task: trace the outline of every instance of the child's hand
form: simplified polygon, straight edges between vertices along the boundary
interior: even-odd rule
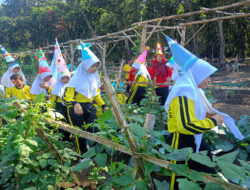
[[[48,89],[49,89],[49,86],[43,82],[44,83],[40,84],[41,88]]]
[[[167,79],[167,82],[171,82],[171,78],[169,76]]]
[[[78,103],[76,103],[74,107],[74,112],[78,115],[82,115],[83,113],[83,111],[81,105]]]
[[[224,116],[220,115],[215,115],[210,118],[214,118],[216,121],[218,126],[222,125],[222,124],[224,121]]]

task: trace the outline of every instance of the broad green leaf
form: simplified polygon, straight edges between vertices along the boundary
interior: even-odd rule
[[[161,182],[156,179],[153,179],[155,185],[157,189],[158,190],[170,189],[169,188],[169,183],[165,183]]]
[[[234,146],[228,141],[224,140],[223,141],[221,140],[222,141],[217,141],[215,147],[217,149],[221,149],[225,152],[231,151],[232,150]]]
[[[223,187],[218,184],[214,183],[206,183],[205,189],[203,190],[225,190]]]
[[[19,173],[25,175],[29,173],[29,168],[25,167],[23,167],[17,170],[18,172]]]
[[[153,170],[154,170],[155,166],[153,163],[147,162],[148,163],[144,164],[145,170],[145,175],[148,176],[150,175]]]
[[[32,173],[29,174],[23,177],[21,181],[23,184],[28,183],[32,181],[33,177],[34,174]]]
[[[181,161],[186,160],[187,157],[192,153],[192,149],[190,148],[182,148],[184,149],[174,150],[175,151],[168,154],[166,154],[166,159],[171,160]]]
[[[47,160],[43,159],[40,159],[39,162],[41,167],[44,168],[46,167],[48,163]]]
[[[112,112],[111,110],[107,110],[107,112],[106,110],[98,120],[100,123],[103,123],[111,119],[112,119],[112,115],[113,117]]]
[[[199,185],[191,181],[189,181],[186,179],[177,179],[178,183],[178,186],[180,190],[202,190],[199,186]]]
[[[30,152],[32,151],[29,146],[28,146],[25,144],[21,144],[18,149],[18,153],[23,156],[28,157]]]
[[[97,154],[97,155],[94,159],[98,166],[104,167],[106,165],[107,159],[107,154],[105,153],[101,154]]]
[[[204,180],[200,173],[194,170],[193,170],[186,176],[190,179],[196,181],[203,181]]]
[[[246,173],[243,167],[240,167],[236,165],[229,162],[223,161],[217,161],[218,165],[222,171],[225,177],[231,180],[237,179],[244,180],[246,175],[244,174]]]
[[[191,159],[195,161],[200,163],[209,167],[215,167],[216,165],[216,164],[212,162],[208,156],[202,155],[197,153],[193,153],[191,156]]]
[[[136,184],[136,190],[147,190],[148,188],[147,187],[147,183],[146,185],[145,181],[137,181]]]
[[[30,187],[28,188],[23,189],[25,190],[37,190],[37,188],[35,187]]]
[[[39,103],[43,101],[45,96],[45,93],[41,93],[41,94],[37,96],[35,100],[33,102],[34,104]]]
[[[233,162],[236,158],[237,154],[238,156],[239,150],[233,152],[223,155],[224,156],[214,157],[214,161],[218,161],[216,162],[221,161],[225,161],[233,163]]]
[[[165,143],[161,142],[161,144],[164,148],[164,149],[168,151],[166,152],[174,152],[173,146],[172,148],[170,145],[169,145]]]
[[[133,134],[136,136],[140,137],[145,136],[146,136],[146,131],[145,133],[144,128],[139,125],[135,123],[131,123],[130,126],[131,129]]]
[[[72,166],[72,171],[74,172],[86,169],[90,167],[91,160],[86,160],[74,166]]]
[[[54,190],[54,187],[52,185],[48,185],[47,190]]]
[[[27,139],[26,138],[26,143],[29,145],[33,145],[31,146],[37,147],[38,145],[36,141],[35,140]]]
[[[69,167],[63,166],[61,166],[61,168],[67,175],[69,172]]]
[[[96,155],[95,148],[94,147],[90,147],[92,148],[88,149],[88,151],[81,156],[84,158],[90,158]]]
[[[130,175],[128,174],[126,175],[125,175],[117,179],[115,179],[115,183],[121,186],[126,186],[132,184],[134,182],[134,178]]]
[[[43,155],[42,153],[42,158],[47,159],[50,157],[50,153],[44,153]]]
[[[237,158],[243,160],[247,160],[248,156],[248,155],[247,151],[246,151],[242,149],[240,149],[239,154],[238,153]]]
[[[52,166],[57,167],[57,165],[58,165],[56,160],[50,159],[48,160],[48,164]]]
[[[241,166],[245,168],[249,173],[250,171],[250,164],[245,161],[241,160],[237,160],[240,162]]]
[[[188,173],[188,167],[186,165],[182,164],[170,164],[170,169],[177,173],[179,175],[186,176]]]
[[[12,119],[16,118],[19,114],[17,111],[17,110],[12,109],[7,111],[4,113],[5,116],[11,119]]]
[[[137,121],[143,124],[144,123],[144,119],[140,117],[132,115],[132,116],[127,117],[132,120]]]

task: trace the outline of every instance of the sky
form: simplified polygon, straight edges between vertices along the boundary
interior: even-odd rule
[[[0,0],[0,4],[2,4],[4,0]]]

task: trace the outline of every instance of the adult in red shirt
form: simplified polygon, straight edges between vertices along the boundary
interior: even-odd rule
[[[155,83],[161,83],[170,82],[171,80],[172,71],[171,68],[166,65],[168,61],[164,56],[163,53],[162,49],[159,43],[158,42],[155,57],[155,58],[151,60],[152,64],[150,71],[151,79],[155,81]],[[160,104],[163,105],[164,105],[168,95],[169,91],[169,87],[166,85],[155,85],[156,87],[155,91],[156,91],[157,96],[161,97],[160,98]]]

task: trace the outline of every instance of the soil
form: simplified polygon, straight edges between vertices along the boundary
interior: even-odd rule
[[[237,120],[241,117],[240,116],[245,114],[250,115],[250,92],[246,90],[234,90],[214,89],[210,89],[212,95],[217,101],[217,102],[213,104],[214,108],[215,108],[222,112],[226,113],[230,115],[235,119]],[[250,87],[250,65],[246,65],[246,66],[241,67],[239,72],[235,72],[217,71],[215,75],[211,77],[213,85],[214,84],[219,84],[224,85],[231,86]]]

